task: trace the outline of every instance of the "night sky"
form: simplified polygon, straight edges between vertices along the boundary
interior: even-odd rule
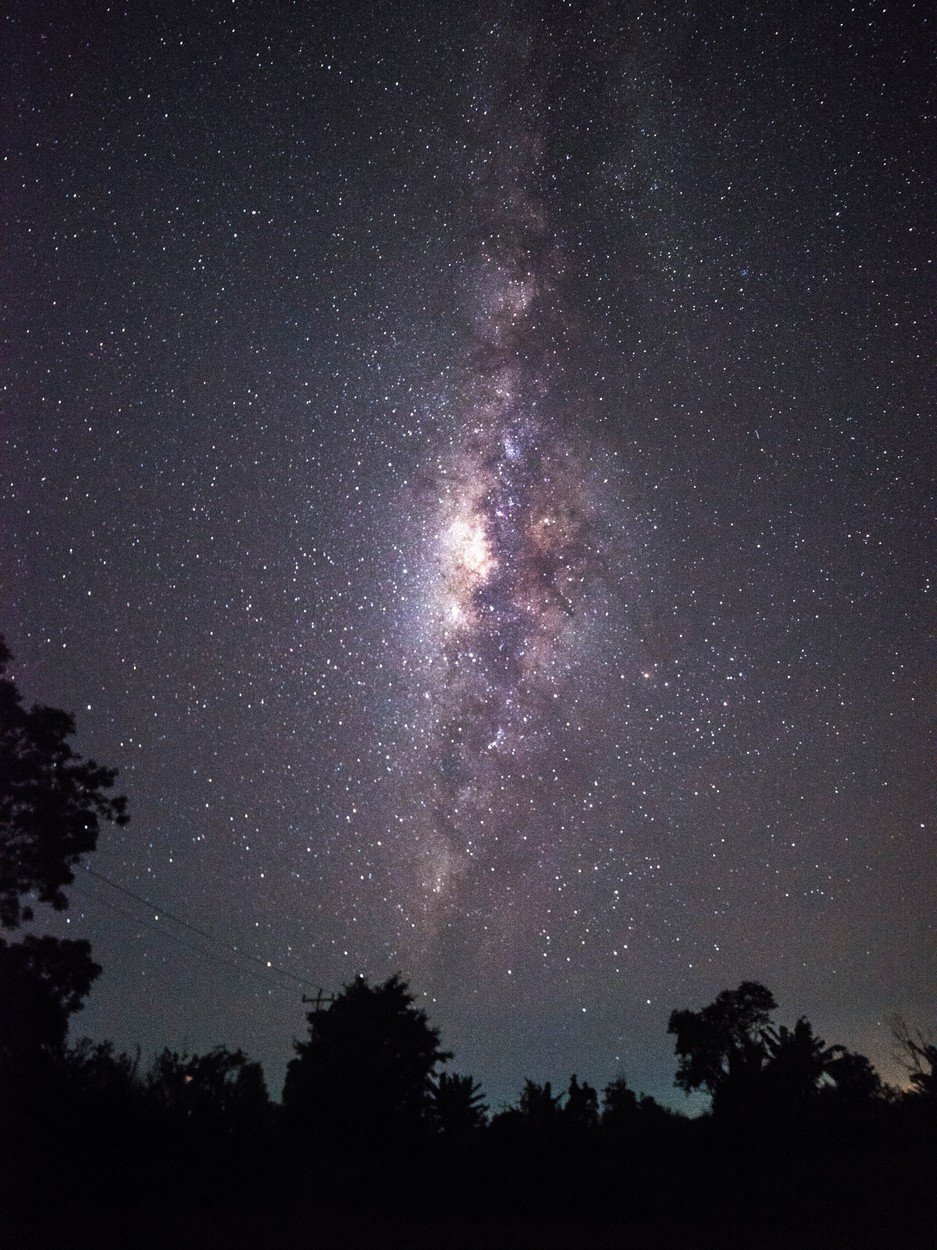
[[[666,1018],[748,978],[766,982],[788,1020],[806,1012],[824,1037],[864,1050],[891,1076],[888,1015],[933,1021],[937,895],[926,732],[931,700],[926,497],[933,340],[925,97],[930,45],[926,4],[878,3],[317,3],[80,3],[14,4],[4,21],[3,624],[25,695],[75,712],[79,749],[119,768],[133,821],[104,833],[90,865],[113,883],[80,872],[67,917],[41,917],[51,931],[89,937],[104,971],[74,1029],[132,1047],[239,1045],[265,1063],[274,1093],[303,1023],[301,992],[402,970],[451,1048],[500,1103],[528,1077],[606,1082],[615,1074],[668,1099],[674,1065]]]

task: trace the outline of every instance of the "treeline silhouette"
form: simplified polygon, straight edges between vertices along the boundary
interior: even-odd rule
[[[149,1065],[105,1042],[68,1044],[68,1026],[99,972],[86,942],[27,936],[0,945],[0,1246],[238,1247],[257,1246],[569,1247],[880,1247],[929,1250],[937,1245],[937,1044],[926,1034],[896,1021],[894,1037],[908,1077],[901,1091],[885,1085],[867,1058],[821,1039],[804,1017],[789,1026],[774,1023],[775,999],[764,985],[746,981],[700,1009],[675,1009],[670,1018],[678,1088],[710,1096],[706,1114],[687,1117],[634,1090],[620,1074],[599,1090],[575,1074],[563,1090],[528,1079],[513,1105],[492,1111],[474,1077],[450,1070],[451,1055],[400,974],[375,985],[360,976],[308,1010],[306,1037],[295,1043],[280,1102],[271,1100],[260,1064],[224,1046],[198,1056],[165,1050]],[[96,844],[99,818],[125,821],[125,802],[110,795],[116,775],[71,751],[72,721],[56,709],[26,708],[5,670],[8,654],[0,639],[0,920],[10,932],[28,922],[33,898],[64,908],[73,868]]]
[[[199,1056],[164,1050],[148,1068],[106,1043],[19,1045],[4,1031],[0,1101],[8,1229],[21,1245],[284,1245],[298,1237],[313,1245],[719,1245],[756,1235],[761,1246],[933,1246],[937,1152],[937,1046],[907,1031],[902,1035],[911,1071],[907,1090],[888,1090],[865,1058],[823,1043],[804,1019],[788,1030],[769,1023],[774,1000],[763,986],[746,982],[702,1010],[672,1014],[681,1086],[712,1092],[712,1112],[690,1119],[637,1092],[619,1075],[600,1092],[574,1074],[564,1091],[528,1080],[514,1105],[491,1115],[474,1079],[440,1067],[449,1057],[403,980],[396,976],[376,986],[357,978],[328,1005],[308,1013],[308,1038],[296,1044],[279,1105],[270,1100],[260,1066],[224,1046]]]

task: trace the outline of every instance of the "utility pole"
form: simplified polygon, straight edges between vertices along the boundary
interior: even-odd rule
[[[334,995],[324,995],[322,987],[320,987],[315,998],[309,997],[305,995],[302,996],[302,1003],[311,1005],[312,1009],[308,1014],[317,1014],[323,1010],[325,1004],[331,1005],[335,1000]]]

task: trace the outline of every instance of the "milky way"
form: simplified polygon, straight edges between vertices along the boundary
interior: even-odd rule
[[[303,1019],[298,993],[366,974],[408,976],[463,1066],[506,1099],[526,1076],[563,1081],[574,1070],[598,1086],[617,1072],[667,1098],[673,1074],[667,1015],[750,977],[770,985],[787,1019],[805,1011],[823,1035],[889,1061],[888,1012],[924,1022],[933,1000],[933,863],[926,749],[928,582],[922,486],[932,404],[929,380],[924,6],[693,3],[475,4],[304,5],[15,5],[6,26],[5,232],[10,256],[2,388],[4,629],[25,696],[75,711],[79,749],[119,768],[133,820],[102,838],[94,867],[148,905],[94,880],[50,926],[91,940],[104,971],[79,1024],[130,1047],[240,1045],[266,1062],[275,1088]],[[165,908],[215,937],[169,934]],[[234,947],[255,957],[240,972],[216,957]]]
[[[529,789],[551,731],[551,700],[560,700],[575,664],[576,638],[596,571],[589,517],[594,506],[585,467],[570,445],[571,422],[557,404],[555,391],[563,376],[561,254],[538,189],[541,177],[543,53],[533,38],[510,31],[497,33],[487,51],[486,72],[495,87],[475,103],[471,118],[480,150],[472,179],[474,257],[470,257],[464,374],[449,415],[452,452],[439,460],[437,483],[439,502],[431,521],[428,615],[434,666],[426,731],[433,741],[432,826],[426,833],[427,888],[449,914],[470,896],[502,930],[505,922],[499,900],[514,887],[504,861],[517,866],[517,842],[527,837]],[[497,880],[483,884],[493,869]]]

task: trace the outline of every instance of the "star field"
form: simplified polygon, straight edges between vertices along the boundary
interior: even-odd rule
[[[888,1013],[925,1021],[933,1009],[935,884],[925,734],[929,697],[925,478],[932,388],[925,115],[927,13],[922,5],[515,5],[252,5],[207,2],[138,13],[95,2],[12,12],[5,21],[7,291],[3,388],[4,627],[25,695],[75,711],[80,749],[120,768],[132,824],[104,834],[93,867],[231,945],[319,987],[403,970],[458,1057],[500,1099],[527,1077],[628,1078],[665,1098],[672,1078],[666,1015],[748,977],[766,982],[783,1008],[889,1067]],[[239,1044],[265,1062],[275,1087],[302,1024],[298,987],[245,962],[82,876],[67,916],[48,923],[91,938],[104,972],[77,1026],[128,1046]]]

